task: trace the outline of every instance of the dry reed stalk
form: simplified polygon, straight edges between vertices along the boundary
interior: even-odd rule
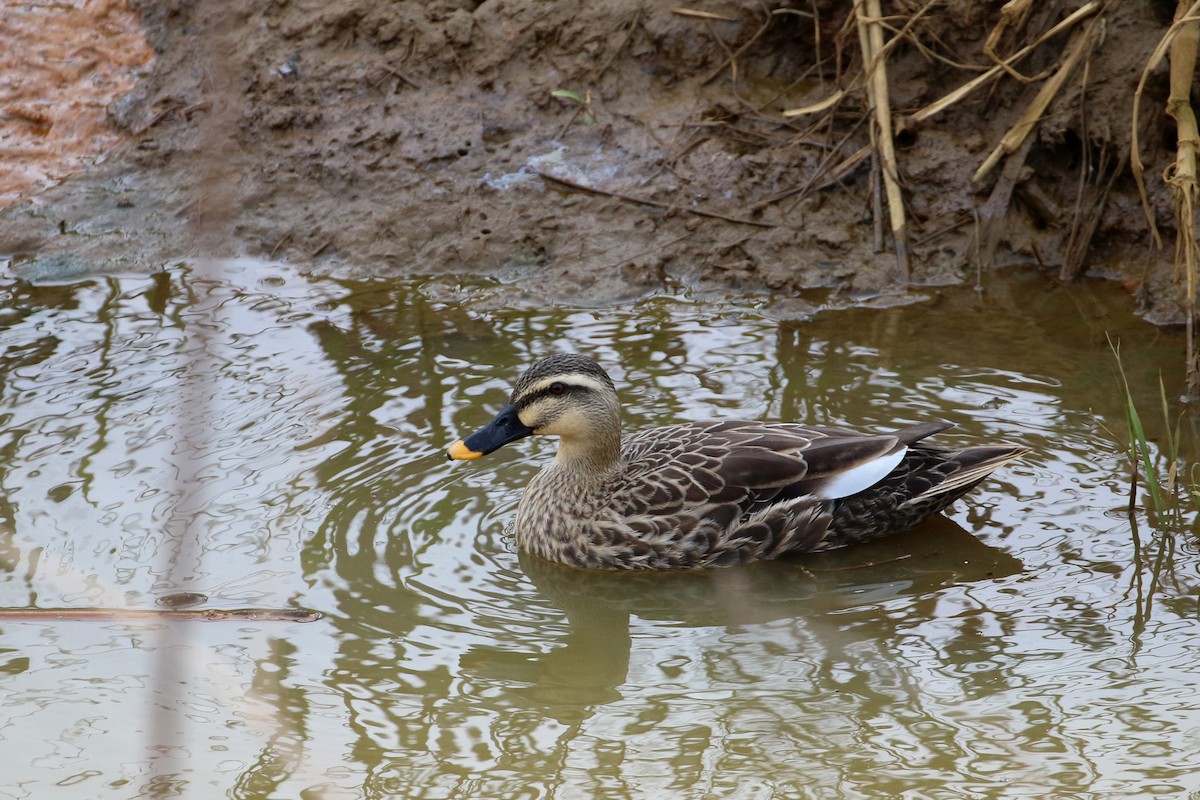
[[[1140,103],[1146,82],[1151,74],[1159,65],[1166,56],[1175,38],[1183,28],[1197,21],[1196,15],[1200,10],[1200,0],[1196,0],[1181,14],[1177,13],[1175,20],[1162,38],[1145,65],[1133,98],[1131,142],[1131,169],[1138,187],[1144,211],[1156,246],[1161,248],[1162,242],[1148,197],[1144,181],[1145,167],[1140,156],[1140,138],[1139,133]]]
[[[908,117],[909,124],[917,124],[932,117],[964,99],[1000,76],[1006,74],[1006,70],[1024,58],[1045,42],[1064,32],[1100,9],[1101,3],[1094,0],[1081,7],[1006,59],[999,65],[993,67]],[[844,159],[828,171],[836,177],[820,185],[824,187],[839,180],[864,161],[869,154],[871,146],[865,146]]]
[[[1192,19],[1185,0],[1180,0],[1177,12],[1179,20],[1183,22],[1170,47],[1170,90],[1166,111],[1177,123],[1177,150],[1175,162],[1167,170],[1166,180],[1170,187],[1178,231],[1175,252],[1176,282],[1182,267],[1185,293],[1187,340],[1187,385],[1189,396],[1195,397],[1200,391],[1200,371],[1195,346],[1196,290],[1197,270],[1200,266],[1195,221],[1197,197],[1200,192],[1197,175],[1197,152],[1200,147],[1200,131],[1190,99],[1200,37],[1200,20]]]
[[[1017,151],[1043,115],[1049,104],[1057,94],[1082,57],[1089,49],[1096,28],[1094,19],[1085,29],[1076,32],[1068,44],[1067,53],[1054,75],[1044,83],[1029,105],[973,175],[972,180],[977,183],[981,182],[1004,156]]]
[[[1200,43],[1200,1],[1179,0],[1174,21],[1147,61],[1134,94],[1130,162],[1154,244],[1161,248],[1162,243],[1144,181],[1144,165],[1140,156],[1139,126],[1141,97],[1149,76],[1169,54],[1170,60],[1170,92],[1165,110],[1177,123],[1177,150],[1175,160],[1164,173],[1164,179],[1170,188],[1178,233],[1174,258],[1176,283],[1183,272],[1186,318],[1186,378],[1188,395],[1192,398],[1200,397],[1200,365],[1195,345],[1196,295],[1197,271],[1200,267],[1200,250],[1197,243],[1195,217],[1198,193],[1197,166],[1200,132],[1190,101],[1193,74],[1197,60],[1197,49]]]
[[[854,8],[864,68],[867,73],[865,82],[869,104],[874,111],[874,124],[872,128],[872,138],[878,157],[880,170],[887,199],[889,218],[898,265],[906,281],[911,277],[911,257],[908,245],[908,229],[895,150],[884,48],[881,0],[855,0]]]
[[[909,32],[940,0],[929,0],[929,2],[906,20],[904,27],[895,31],[895,36],[873,54],[875,62],[883,61],[899,42],[906,38],[924,54],[933,57],[937,56],[920,44],[920,40]],[[834,107],[848,92],[862,88],[862,84],[869,83],[869,69],[864,68],[862,72],[853,79],[847,89],[839,89],[825,99],[801,108],[782,110],[781,115],[786,118],[816,113]],[[819,27],[815,31],[818,48],[820,40]],[[860,38],[860,46],[862,27],[856,25]],[[815,10],[808,16],[813,16],[814,20],[818,20]],[[781,13],[777,9],[773,14]]]

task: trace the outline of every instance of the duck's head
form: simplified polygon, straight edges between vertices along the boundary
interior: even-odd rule
[[[556,354],[539,359],[518,379],[508,404],[483,428],[448,447],[448,458],[456,460],[475,459],[492,452],[506,444],[531,435],[559,436],[561,440],[560,459],[575,449],[585,450],[611,445],[614,438],[619,448],[619,407],[614,384],[605,371],[592,359],[578,354]]]

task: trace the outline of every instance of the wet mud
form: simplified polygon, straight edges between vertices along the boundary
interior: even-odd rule
[[[1081,274],[1122,280],[1134,296],[1129,305],[1161,323],[1179,319],[1177,292],[1171,285],[1169,203],[1160,174],[1173,156],[1172,127],[1160,111],[1166,92],[1164,69],[1148,74],[1141,121],[1151,203],[1169,247],[1155,250],[1127,164],[1133,91],[1149,55],[1171,20],[1158,3],[1130,2],[1105,11],[1103,31],[1054,100],[1020,160],[978,183],[971,177],[1043,84],[1005,76],[918,125],[901,125],[898,160],[911,225],[912,275],[903,276],[885,235],[879,236],[871,161],[831,171],[870,143],[862,87],[853,79],[857,41],[844,4],[731,2],[680,7],[634,0],[575,5],[531,0],[211,2],[140,0],[129,13],[115,0],[76,7],[115,30],[103,45],[65,45],[64,54],[125,66],[122,79],[92,70],[68,92],[72,102],[106,110],[105,129],[76,137],[96,147],[51,166],[9,168],[0,187],[11,204],[0,216],[0,249],[17,275],[44,282],[89,273],[158,271],[189,257],[247,255],[348,277],[463,272],[493,276],[504,288],[504,302],[559,300],[599,304],[669,289],[704,294],[766,293],[799,297],[812,288],[906,301],[910,285],[973,282],[977,269],[1019,264],[1057,274],[1083,235]],[[888,54],[890,89],[898,121],[993,66],[982,54],[999,9],[955,0],[913,25],[920,33]],[[994,48],[1011,53],[1073,10],[1050,2]],[[1077,28],[1034,49],[1020,71],[1034,78],[1055,67]],[[977,226],[997,182],[1008,180],[1012,198],[986,243]],[[3,130],[42,124],[28,97],[10,94]],[[785,117],[783,110],[816,106],[840,87],[847,93],[835,112]],[[115,99],[80,100],[83,83],[116,89]],[[155,57],[125,38],[140,26]],[[1092,209],[1094,230],[1080,230],[1080,212]],[[16,59],[12,68],[36,72],[32,61]]]

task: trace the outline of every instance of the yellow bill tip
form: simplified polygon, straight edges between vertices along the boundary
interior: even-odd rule
[[[450,445],[447,451],[449,458],[453,460],[473,460],[481,457],[485,454],[472,450],[466,446],[463,440],[459,440]]]

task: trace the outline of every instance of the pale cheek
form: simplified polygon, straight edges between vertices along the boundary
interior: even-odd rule
[[[583,418],[576,414],[566,414],[537,430],[538,434],[572,438],[582,438],[587,436],[589,432],[589,426]]]

